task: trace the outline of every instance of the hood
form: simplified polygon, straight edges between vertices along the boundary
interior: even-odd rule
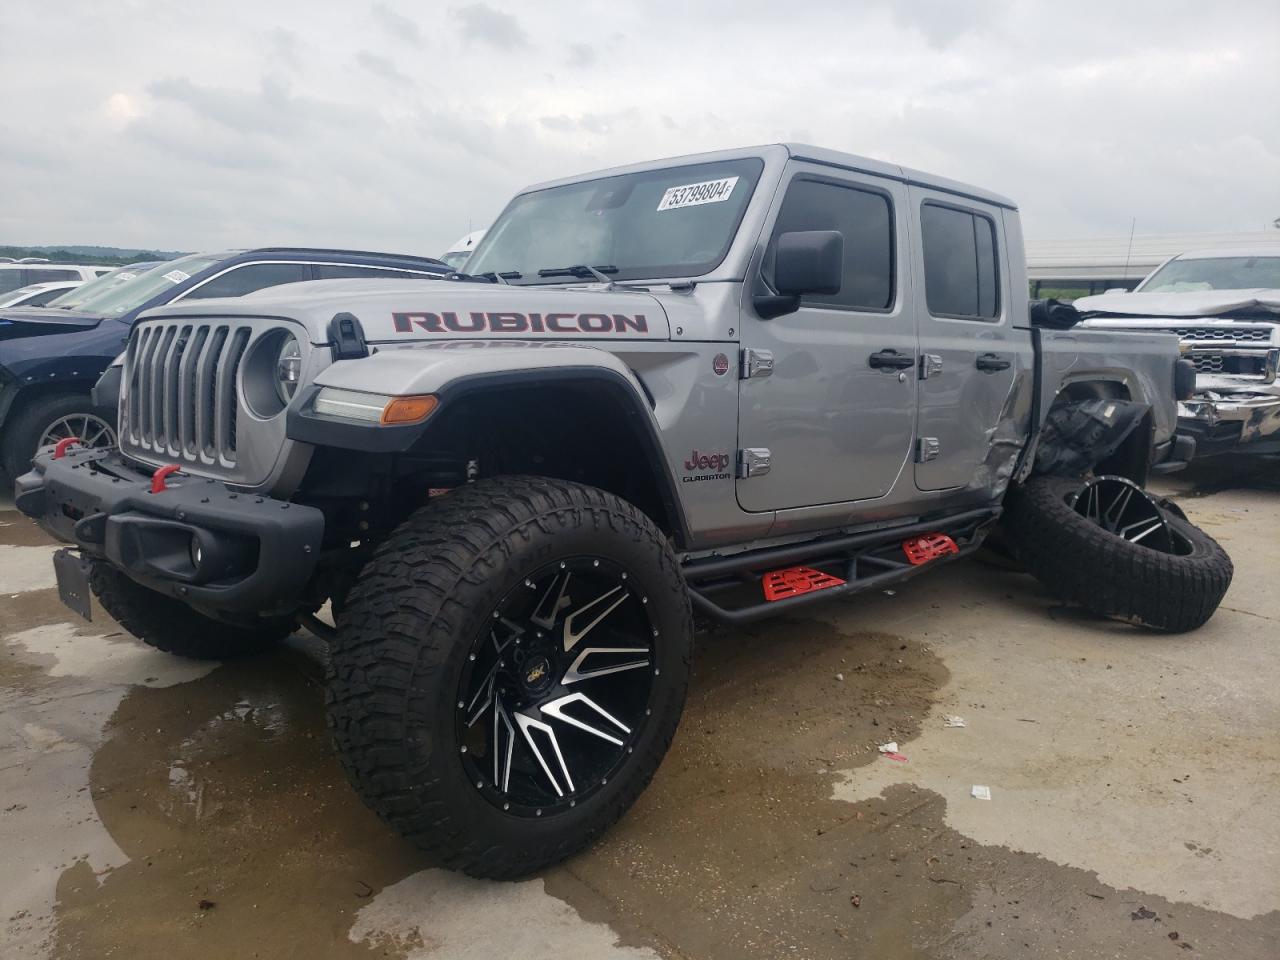
[[[1074,303],[1075,308],[1087,316],[1109,315],[1113,316],[1157,318],[1161,317],[1186,318],[1225,316],[1242,316],[1280,321],[1280,289],[1243,289],[1239,290],[1211,290],[1176,293],[1151,293],[1137,292],[1104,294],[1077,299]]]
[[[359,319],[369,342],[395,343],[422,340],[461,340],[492,339],[549,340],[670,339],[668,316],[657,298],[645,291],[620,286],[610,290],[603,284],[560,286],[523,286],[432,280],[352,280],[313,281],[260,291],[247,297],[171,305],[144,312],[139,319],[193,315],[226,317],[269,316],[293,319],[305,324],[314,343],[327,342],[329,324],[337,313],[351,313]]]
[[[103,319],[102,315],[50,308],[20,308],[0,309],[0,340],[8,340],[85,330],[96,328]]]

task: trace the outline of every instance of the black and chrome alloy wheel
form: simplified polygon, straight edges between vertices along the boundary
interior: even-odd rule
[[[339,759],[358,794],[388,823],[444,865],[489,878],[518,877],[564,859],[596,839],[626,812],[655,774],[674,736],[688,688],[694,626],[688,592],[670,541],[642,511],[614,494],[573,482],[543,477],[510,476],[481,479],[414,512],[380,545],[352,587],[330,644],[329,719]]]
[[[471,782],[485,799],[514,817],[539,817],[571,808],[604,785],[627,760],[650,714],[654,678],[660,675],[656,646],[662,639],[647,598],[619,564],[601,557],[577,557],[546,565],[503,596],[472,646],[461,676],[456,706],[459,755]]]
[[[1179,536],[1169,522],[1165,511],[1161,509],[1157,501],[1131,480],[1123,477],[1106,475],[1090,478],[1071,500],[1070,504],[1077,513],[1108,532],[1125,540],[1163,553],[1182,554],[1189,552],[1189,547],[1184,538]]]

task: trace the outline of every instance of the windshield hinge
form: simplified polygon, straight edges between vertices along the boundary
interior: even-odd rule
[[[337,313],[331,320],[328,329],[328,335],[334,360],[360,359],[369,356],[365,335],[359,320],[350,312]]]

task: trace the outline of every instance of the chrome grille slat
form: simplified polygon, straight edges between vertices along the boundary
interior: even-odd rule
[[[227,336],[227,328],[221,325],[211,333],[204,353],[198,365],[194,395],[196,404],[196,456],[205,463],[215,463],[214,439],[216,422],[216,409],[215,396],[218,366]]]
[[[144,447],[151,449],[151,439],[154,435],[154,427],[152,421],[153,404],[150,385],[150,370],[153,356],[163,331],[154,330],[144,346],[139,361],[138,397],[140,406],[140,441]]]
[[[179,447],[178,455],[186,460],[194,457],[196,449],[195,436],[195,410],[194,393],[190,388],[193,378],[193,372],[209,336],[208,326],[201,325],[194,329],[182,358],[179,371],[180,395],[177,406],[178,412]]]
[[[166,337],[162,369],[163,383],[161,391],[163,400],[161,414],[161,426],[163,434],[163,449],[171,455],[177,455],[176,406],[178,393],[177,372],[177,359],[181,355],[185,334],[183,328],[173,328],[172,335]]]
[[[164,406],[163,387],[163,365],[164,357],[176,332],[174,328],[169,328],[158,335],[155,348],[151,352],[148,365],[149,385],[149,416],[152,447],[157,452],[163,452],[165,439],[163,433],[163,410]]]
[[[125,402],[123,408],[125,422],[121,426],[124,434],[137,444],[140,436],[140,418],[141,412],[138,364],[142,349],[150,335],[150,330],[146,330],[135,337],[130,338],[126,351],[124,378]]]
[[[1269,342],[1271,338],[1271,329],[1264,327],[1232,326],[1217,326],[1215,327],[1189,327],[1175,328],[1174,332],[1182,339],[1216,341],[1230,340],[1240,342]]]
[[[216,428],[214,446],[219,456],[234,464],[234,443],[233,436],[237,402],[236,393],[237,376],[240,362],[249,339],[250,329],[242,327],[227,335],[222,360],[218,366],[215,398],[215,420]]]

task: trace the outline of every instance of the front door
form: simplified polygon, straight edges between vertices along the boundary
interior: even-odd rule
[[[1033,362],[1031,341],[1025,330],[1014,329],[1011,305],[1014,297],[1001,207],[918,187],[910,187],[913,230],[920,240],[913,252],[920,278],[914,300],[921,351],[918,433],[914,479],[919,490],[937,490],[967,486],[986,487],[1016,453],[1022,436],[1000,438],[999,424],[1013,422],[1014,412],[1009,409],[1018,375],[1029,376]]]
[[[910,455],[917,400],[915,316],[906,307],[906,188],[898,182],[811,164],[792,164],[770,217],[769,243],[745,282],[741,342],[746,361],[740,386],[739,447],[769,451],[769,472],[737,480],[737,498],[744,511],[765,511],[879,498],[891,491]],[[844,271],[840,293],[828,296],[805,296],[796,312],[765,320],[753,310],[752,293],[771,278],[773,244],[782,232],[838,230],[844,237]],[[760,363],[753,372],[751,361],[772,359],[772,370]]]

